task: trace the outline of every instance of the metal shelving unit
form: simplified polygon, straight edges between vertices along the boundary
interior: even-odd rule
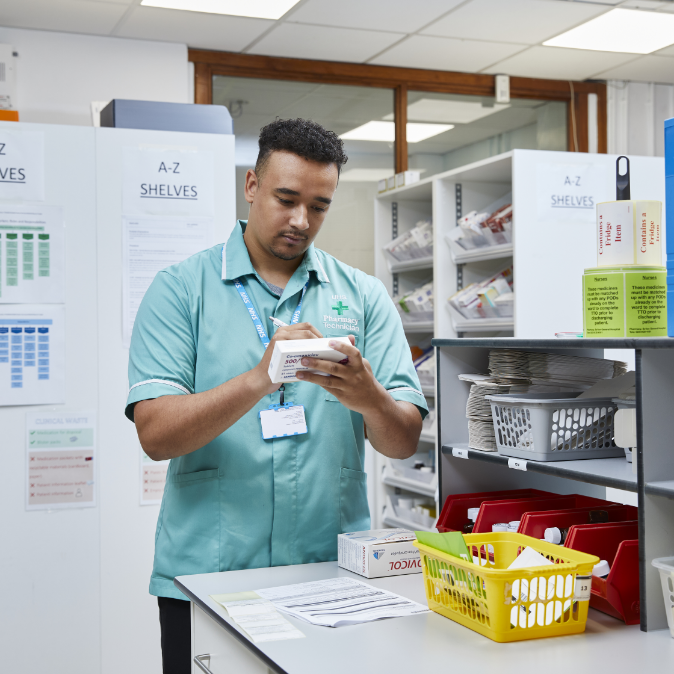
[[[646,631],[665,629],[667,625],[659,573],[650,563],[654,558],[674,555],[674,458],[672,453],[671,402],[674,398],[674,339],[665,338],[623,339],[553,339],[472,338],[468,339],[433,339],[437,357],[437,401],[440,460],[438,464],[438,480],[440,503],[450,494],[514,488],[537,488],[558,493],[579,493],[604,498],[607,486],[638,493],[639,524],[641,611],[641,630]],[[622,458],[596,459],[551,462],[525,461],[526,470],[510,469],[508,458],[499,454],[469,449],[465,409],[470,385],[458,379],[457,374],[487,372],[489,351],[493,348],[540,351],[588,357],[602,357],[606,349],[634,349],[636,367],[637,421],[636,476],[632,471],[632,465]]]

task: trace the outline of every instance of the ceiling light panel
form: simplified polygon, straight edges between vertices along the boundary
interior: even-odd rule
[[[387,142],[394,142],[395,138],[395,123],[391,121],[370,121],[363,125],[345,133],[340,136],[343,140],[357,140]],[[440,124],[408,123],[406,130],[407,142],[414,143],[422,141],[454,128],[452,124]]]
[[[668,46],[674,43],[674,15],[660,13],[617,8],[543,43],[546,46],[588,50],[643,54],[648,54]]]
[[[299,0],[247,0],[243,2],[239,0],[142,0],[141,5],[145,6],[187,11],[277,20],[283,16],[286,12],[296,5]]]

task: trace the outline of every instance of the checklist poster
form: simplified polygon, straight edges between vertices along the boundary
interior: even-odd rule
[[[61,305],[0,305],[0,406],[56,404],[65,402],[65,308]]]

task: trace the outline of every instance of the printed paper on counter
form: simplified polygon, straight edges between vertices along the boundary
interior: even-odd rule
[[[92,411],[77,411],[73,412],[43,412],[26,414],[26,510],[43,510],[91,507],[96,505],[95,473],[96,413]]]
[[[65,302],[65,233],[62,207],[44,206],[37,204],[20,205],[6,205],[0,208],[0,303],[48,304]]]
[[[141,147],[128,147],[124,149],[123,198],[123,213],[127,215],[153,215],[201,217],[214,215],[214,152],[187,148],[172,148],[148,146]]]
[[[32,131],[0,129],[0,200],[44,201],[44,191],[44,133],[37,131]]]
[[[191,256],[213,245],[213,220],[209,218],[176,218],[124,217],[123,222],[123,341],[125,348],[129,347],[135,318],[144,295],[158,272]]]
[[[0,406],[21,405],[56,404],[65,402],[65,309],[63,305],[0,305]]]
[[[170,460],[158,461],[152,460],[140,447],[140,505],[160,505],[162,500],[166,481],[166,478]]]

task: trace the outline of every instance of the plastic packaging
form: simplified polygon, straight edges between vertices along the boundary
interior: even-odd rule
[[[659,570],[663,593],[668,624],[672,638],[674,638],[674,557],[669,557],[665,558],[657,558],[652,561],[653,566]]]
[[[601,560],[593,569],[592,575],[595,577],[605,578],[609,575],[610,571],[610,566],[606,560]]]

